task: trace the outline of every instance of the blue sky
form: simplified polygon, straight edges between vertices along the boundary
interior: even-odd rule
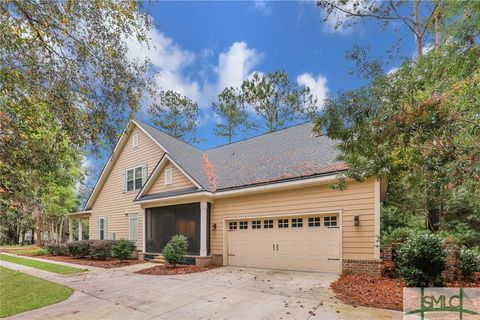
[[[201,111],[197,136],[207,140],[198,147],[205,149],[227,142],[212,134],[216,122],[209,107],[224,86],[236,86],[254,72],[266,72],[284,69],[293,81],[309,86],[321,102],[327,94],[334,95],[339,91],[357,88],[364,83],[348,73],[353,64],[345,58],[345,52],[355,44],[370,45],[372,56],[382,56],[399,35],[392,35],[391,30],[384,31],[374,22],[363,23],[349,29],[333,30],[334,19],[326,23],[321,23],[322,13],[314,1],[292,2],[219,2],[146,2],[143,7],[152,17],[155,27],[150,31],[151,47],[147,48],[131,41],[128,45],[130,58],[136,59],[149,57],[157,72],[157,85],[162,88],[175,90],[199,102]],[[104,155],[103,159],[89,159],[86,164],[94,170],[88,184],[93,183],[109,155]],[[405,55],[412,55],[414,51],[413,37],[400,27],[400,35],[407,37],[402,48]],[[151,123],[145,106],[136,117]]]

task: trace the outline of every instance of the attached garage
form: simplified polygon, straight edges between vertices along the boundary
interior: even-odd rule
[[[341,229],[339,213],[325,213],[305,215],[257,217],[248,219],[234,219],[225,221],[226,232],[227,258],[228,265],[240,266],[323,272],[340,272],[341,268],[340,260],[341,252]]]

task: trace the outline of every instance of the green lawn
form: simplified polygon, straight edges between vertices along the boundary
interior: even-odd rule
[[[85,269],[76,268],[74,267],[66,266],[40,261],[29,259],[13,256],[2,254],[0,254],[0,261],[4,261],[18,264],[31,267],[38,269],[47,271],[61,274],[65,274],[76,273],[85,271]]]
[[[1,267],[0,268],[0,317],[5,317],[45,306],[65,300],[73,293],[73,289],[57,284],[35,277],[16,271]]]
[[[33,248],[35,249],[26,249],[12,250],[8,250],[8,253],[17,254],[22,254],[35,256],[39,256],[47,254],[48,252],[47,250],[42,248],[41,249],[37,249]]]

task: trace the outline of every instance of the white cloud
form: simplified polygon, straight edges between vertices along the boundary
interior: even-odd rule
[[[322,108],[324,104],[324,101],[328,93],[327,80],[326,76],[318,75],[316,79],[314,76],[309,73],[303,73],[297,77],[297,83],[304,86],[309,88],[313,96],[317,97],[317,107]]]
[[[218,75],[218,90],[219,92],[226,87],[236,87],[240,86],[243,80],[251,75],[254,67],[259,63],[263,56],[254,49],[248,47],[247,43],[243,42],[234,42],[227,51],[220,53],[219,58],[218,65],[215,70]]]
[[[267,15],[271,13],[271,8],[267,2],[268,1],[262,0],[258,1],[253,1],[253,10],[264,14]]]
[[[157,29],[152,27],[148,32],[147,37],[149,38],[148,45],[144,43],[139,42],[135,39],[130,38],[126,40],[128,50],[127,57],[132,60],[142,60],[149,59],[154,66],[161,70],[174,71],[178,71],[182,69],[193,62],[195,55],[191,52],[184,50],[170,38],[166,36]]]

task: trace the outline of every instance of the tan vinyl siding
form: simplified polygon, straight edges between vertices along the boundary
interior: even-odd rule
[[[211,223],[217,225],[217,229],[211,232],[211,250],[213,254],[222,254],[223,219],[239,217],[247,217],[290,214],[305,214],[337,210],[343,210],[343,217],[342,221],[343,227],[342,244],[343,258],[368,259],[374,259],[375,247],[374,223],[375,225],[374,180],[361,183],[351,182],[345,191],[333,190],[326,185],[271,192],[216,200],[212,206]],[[360,226],[354,227],[354,215],[360,215]]]
[[[121,150],[117,160],[114,164],[97,198],[92,207],[92,213],[89,226],[89,233],[90,239],[98,239],[98,229],[97,224],[98,218],[103,217],[107,218],[107,234],[110,235],[113,231],[116,235],[116,239],[125,238],[129,239],[129,217],[124,213],[127,209],[129,213],[138,213],[137,228],[137,249],[142,249],[143,231],[143,217],[140,205],[134,204],[133,201],[139,190],[127,192],[123,191],[123,175],[126,169],[147,164],[148,175],[150,175],[155,166],[163,155],[163,150],[137,127],[135,127]],[[134,148],[132,139],[134,134],[139,134],[139,143],[138,147]]]
[[[168,191],[178,190],[190,188],[195,187],[193,183],[174,165],[170,161],[169,160],[158,176],[156,180],[146,194],[153,194]],[[165,170],[170,168],[174,169],[173,170],[173,179],[171,185],[165,185]]]

